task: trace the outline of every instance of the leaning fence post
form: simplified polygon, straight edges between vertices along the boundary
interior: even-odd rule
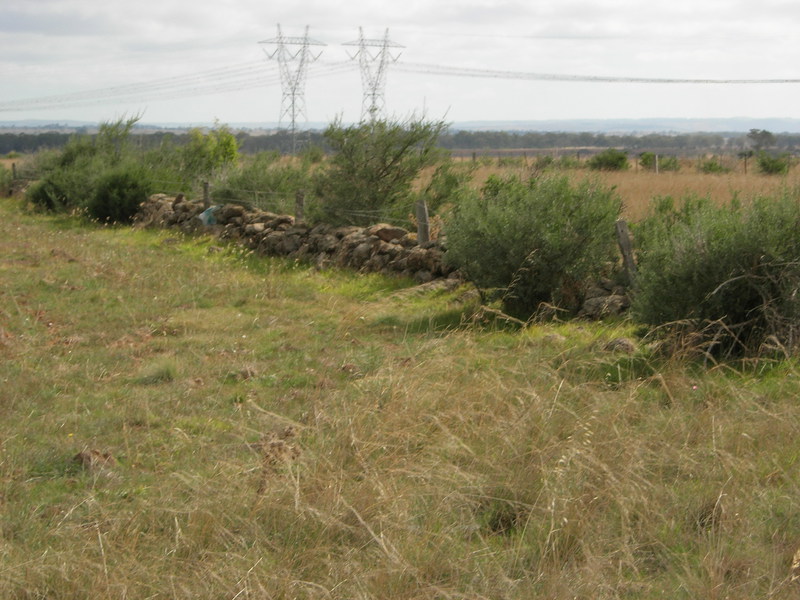
[[[16,163],[12,163],[11,165],[12,171],[12,181],[16,181],[17,177],[17,172]]]
[[[426,201],[423,199],[418,200],[416,205],[417,227],[417,238],[418,244],[424,244],[430,242],[430,234],[428,212]]]
[[[297,190],[295,197],[295,222],[302,222],[304,219],[304,200],[305,194],[304,190]]]
[[[629,229],[625,220],[620,219],[616,221],[616,229],[618,244],[623,258],[623,262],[629,285],[634,287],[635,283],[637,270],[633,255],[633,251]]]
[[[203,202],[204,208],[210,208],[210,187],[208,182],[204,180],[203,185]]]

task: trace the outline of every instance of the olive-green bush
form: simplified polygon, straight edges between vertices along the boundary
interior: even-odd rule
[[[521,319],[527,319],[537,312],[543,303],[556,306],[570,313],[578,312],[586,283],[601,273],[616,253],[614,225],[621,211],[621,202],[614,190],[590,179],[573,184],[568,177],[551,175],[524,181],[517,177],[502,178],[490,177],[481,191],[464,195],[446,220],[446,259],[455,266],[489,298],[500,298],[506,312]]]
[[[633,317],[648,325],[666,331],[691,332],[696,345],[712,355],[732,356],[757,354],[767,347],[795,347],[800,329],[800,216],[800,197],[797,192],[788,190],[777,197],[759,199],[747,206],[736,201],[719,208],[703,198],[685,198],[678,208],[670,197],[660,199],[653,214],[635,229],[639,262],[638,284],[632,307]]]
[[[628,170],[629,166],[627,153],[621,150],[609,148],[591,157],[586,163],[589,168],[593,170],[610,171]]]
[[[119,167],[106,173],[98,180],[93,193],[87,203],[86,209],[89,217],[102,222],[115,223],[126,223],[131,222],[141,203],[145,201],[154,189],[146,172],[140,167],[130,165],[126,167]]]

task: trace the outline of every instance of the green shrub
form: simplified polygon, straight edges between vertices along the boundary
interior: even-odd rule
[[[635,230],[639,257],[638,289],[633,301],[632,311],[636,318],[648,325],[671,331],[690,331],[698,345],[717,355],[756,354],[767,344],[795,347],[800,321],[800,239],[796,233],[800,227],[800,204],[797,193],[785,193],[777,198],[763,198],[746,208],[735,201],[728,207],[716,207],[707,199],[687,198],[681,208],[676,209],[670,198],[662,199],[653,215],[643,221]]]
[[[645,152],[639,155],[639,164],[643,169],[655,171],[657,166],[659,171],[677,171],[681,168],[677,157],[673,156],[661,156],[651,152]]]
[[[555,162],[555,158],[551,155],[540,155],[535,158],[533,162],[532,169],[535,172],[540,173],[545,170],[553,166]]]
[[[305,166],[307,166],[321,163],[325,158],[325,154],[324,150],[321,146],[314,144],[310,144],[302,149],[298,154]]]
[[[64,195],[55,182],[50,179],[42,179],[31,184],[26,191],[26,200],[32,204],[34,208],[46,211],[62,211],[66,209],[66,200]]]
[[[629,164],[626,152],[616,149],[610,148],[599,153],[590,158],[587,162],[587,166],[593,170],[616,171],[629,169]]]
[[[579,157],[571,154],[567,154],[560,156],[556,164],[556,168],[563,170],[575,170],[583,168],[584,166]]]
[[[38,182],[27,189],[26,197],[35,207],[43,210],[60,212],[78,209],[84,206],[87,200],[93,193],[96,180],[107,168],[101,157],[92,152],[87,152],[83,154],[71,153],[66,158],[62,156],[54,168],[45,166]]]
[[[465,194],[445,223],[447,253],[446,259],[461,270],[486,296],[500,298],[507,313],[525,320],[538,311],[542,303],[549,303],[574,313],[580,307],[584,284],[598,274],[615,253],[614,224],[621,210],[621,201],[611,188],[606,188],[589,179],[573,185],[566,176],[545,176],[527,181],[514,177],[502,179],[492,175],[480,193]]]
[[[94,195],[98,181],[111,169],[115,168],[125,158],[129,157],[132,151],[127,140],[130,131],[138,118],[101,124],[97,136],[77,135],[72,137],[61,152],[44,153],[37,163],[36,169],[40,177],[39,181],[28,189],[26,197],[35,207],[50,211],[68,211],[85,208]]]
[[[103,175],[97,183],[94,191],[86,207],[88,216],[101,222],[118,223],[127,223],[131,221],[140,204],[145,201],[152,191],[152,186],[144,169],[134,166],[119,167]]]
[[[791,166],[791,158],[790,154],[772,155],[762,151],[757,155],[756,160],[760,173],[772,175],[786,174]]]
[[[710,157],[701,160],[698,166],[698,170],[702,173],[707,174],[721,174],[730,172],[732,170],[721,163],[718,157]]]
[[[11,170],[4,167],[5,166],[0,165],[0,196],[4,196],[9,194],[11,188],[12,180],[12,174]]]

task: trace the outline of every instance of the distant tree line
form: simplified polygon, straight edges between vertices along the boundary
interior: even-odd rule
[[[441,133],[438,142],[440,147],[448,150],[480,153],[499,150],[546,150],[561,149],[568,150],[622,148],[632,153],[659,152],[683,155],[696,154],[700,152],[734,153],[753,146],[752,132],[663,134],[655,133],[642,135],[581,132],[449,131]],[[93,136],[86,132],[43,131],[39,132],[12,132],[0,133],[0,155],[16,152],[29,154],[48,149],[62,149],[75,134]],[[291,132],[284,130],[266,134],[254,134],[244,131],[235,133],[241,153],[252,154],[267,151],[290,153],[293,146]],[[144,150],[158,149],[167,146],[185,146],[192,139],[188,131],[162,131],[139,133],[134,130],[131,134],[132,143]],[[800,152],[800,134],[771,134],[770,150],[794,153]],[[329,151],[322,131],[305,131],[298,134],[298,148],[317,147]]]
[[[63,149],[71,139],[77,136],[93,139],[97,136],[84,129],[74,131],[13,132],[0,133],[0,155],[16,152],[26,154],[30,154],[49,149],[54,150]],[[236,137],[241,153],[254,154],[265,151],[290,152],[293,145],[291,133],[287,131],[279,131],[271,134],[250,134],[246,132],[237,132]],[[184,146],[191,141],[190,131],[161,131],[138,133],[134,130],[129,136],[133,145],[143,150],[152,150],[171,145],[176,146]],[[301,132],[298,146],[323,146],[323,132]]]

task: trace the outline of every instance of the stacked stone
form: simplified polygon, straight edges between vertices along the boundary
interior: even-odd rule
[[[228,204],[209,210],[200,202],[187,200],[181,196],[173,197],[162,194],[155,194],[142,204],[134,220],[139,226],[162,227],[177,227],[186,232],[205,231],[216,234],[222,239],[235,241],[261,254],[293,258],[315,264],[320,267],[333,266],[350,268],[363,272],[378,272],[409,277],[421,283],[453,275],[453,269],[443,261],[443,250],[437,242],[417,243],[416,234],[388,224],[377,224],[366,228],[353,226],[338,227],[322,224],[312,226],[295,220],[294,216],[277,214],[236,204]]]

